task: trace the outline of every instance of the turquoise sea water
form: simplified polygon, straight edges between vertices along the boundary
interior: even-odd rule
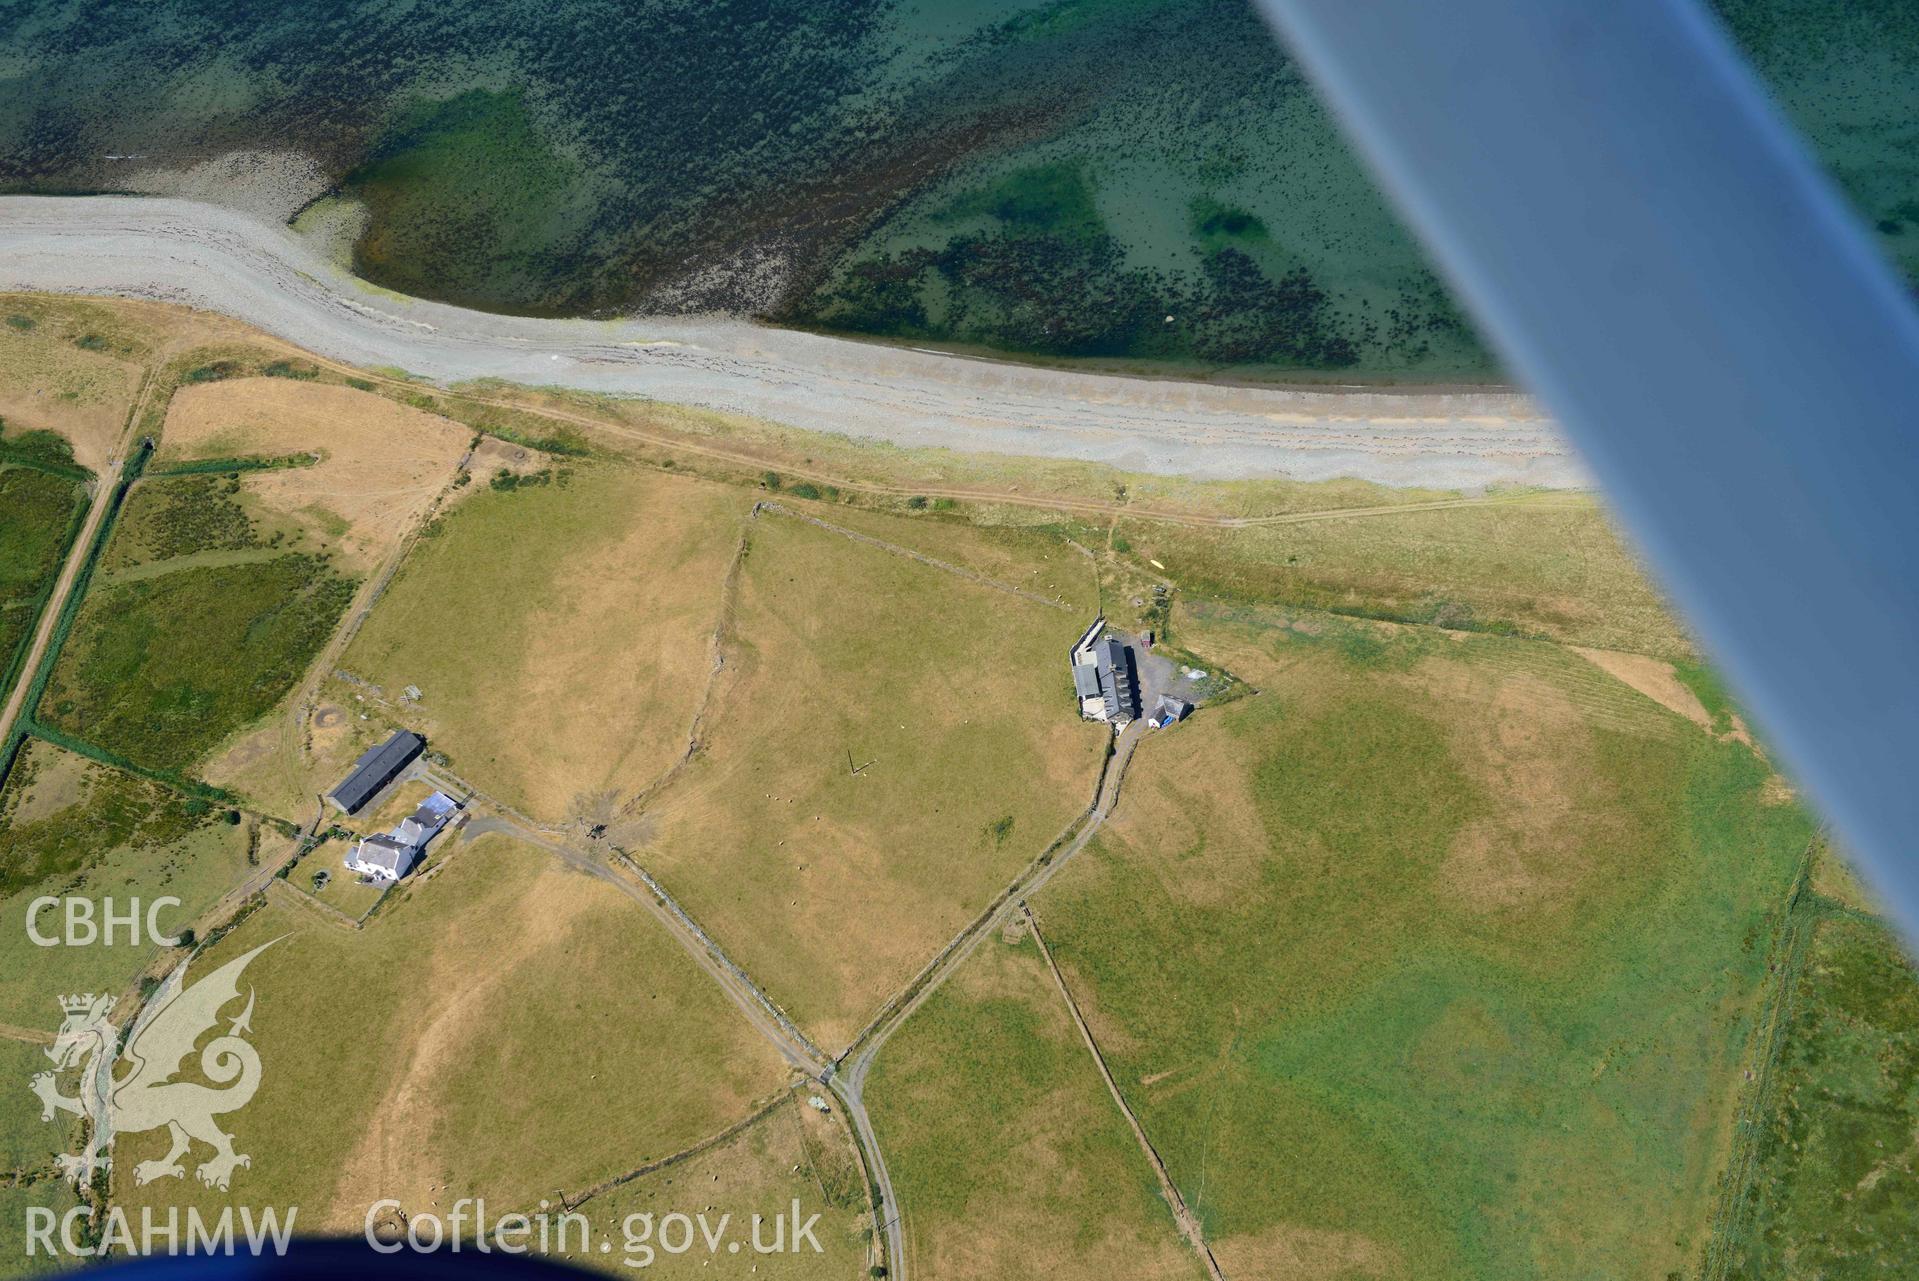
[[[0,188],[36,191],[121,189],[140,168],[180,169],[236,148],[304,151],[373,215],[354,253],[362,274],[396,289],[497,310],[552,314],[723,308],[791,324],[1056,358],[1091,358],[1210,370],[1441,380],[1493,378],[1494,366],[1305,85],[1243,0],[891,0],[475,1],[452,7],[402,1],[18,0],[0,7]],[[1722,0],[1728,24],[1908,275],[1919,271],[1919,17],[1894,0]]]

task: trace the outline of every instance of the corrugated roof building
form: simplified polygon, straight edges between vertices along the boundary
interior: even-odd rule
[[[422,753],[425,743],[421,736],[401,729],[383,743],[369,749],[359,757],[350,773],[328,796],[329,801],[346,814],[353,815],[394,779]]]

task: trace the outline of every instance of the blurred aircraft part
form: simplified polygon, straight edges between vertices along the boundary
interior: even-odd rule
[[[1710,15],[1692,0],[1259,0],[1514,375],[1560,417],[1659,576],[1776,749],[1914,941],[1919,938],[1919,563],[1919,321],[1902,286]]]

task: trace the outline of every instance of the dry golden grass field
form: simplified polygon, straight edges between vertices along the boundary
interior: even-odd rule
[[[392,1196],[415,1212],[477,1195],[503,1208],[528,1208],[673,1153],[738,1120],[784,1083],[784,1066],[652,918],[620,890],[505,837],[485,836],[452,852],[438,876],[408,884],[357,932],[276,896],[194,964],[200,974],[260,944],[271,943],[246,972],[258,995],[253,1038],[263,1064],[261,1089],[233,1127],[254,1165],[237,1173],[227,1197],[202,1188],[190,1178],[139,1186],[117,1172],[114,1197],[127,1205],[301,1205],[304,1227],[356,1230],[373,1200]],[[119,1173],[164,1149],[164,1135],[124,1136],[115,1156]]]
[[[485,489],[459,500],[420,542],[341,662],[355,677],[378,686],[388,713],[420,729],[471,784],[546,821],[585,815],[603,822],[679,758],[711,668],[711,636],[721,608],[722,587],[751,498],[732,488],[606,464],[554,461],[545,484]],[[423,692],[417,704],[398,704],[408,684]]]
[[[245,474],[242,492],[264,512],[302,524],[355,575],[366,575],[415,526],[448,483],[473,433],[459,424],[354,388],[283,378],[245,377],[184,387],[174,394],[151,469],[224,458],[274,458],[318,454],[317,464]]]
[[[138,320],[130,320],[117,305],[50,302],[32,296],[0,295],[0,396],[0,417],[16,428],[54,431],[70,440],[77,463],[97,473],[103,473],[139,386],[154,337]]]
[[[653,799],[619,837],[823,1047],[841,1046],[1088,803],[1107,732],[1076,719],[1063,657],[1086,620],[779,515],[764,514],[754,522],[720,688],[702,754],[674,785]]]

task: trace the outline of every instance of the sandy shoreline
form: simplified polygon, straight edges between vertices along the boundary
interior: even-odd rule
[[[1558,430],[1526,396],[1501,392],[1313,391],[1195,383],[1023,366],[705,319],[553,320],[499,316],[401,297],[367,287],[325,260],[286,228],[211,205],[175,199],[0,197],[0,289],[117,295],[171,302],[223,313],[329,357],[366,366],[396,366],[440,382],[489,376],[651,398],[761,417],[788,425],[905,445],[1106,462],[1131,470],[1219,478],[1283,475],[1306,480],[1348,476],[1390,484],[1472,489],[1499,481],[1585,488],[1589,475]]]

